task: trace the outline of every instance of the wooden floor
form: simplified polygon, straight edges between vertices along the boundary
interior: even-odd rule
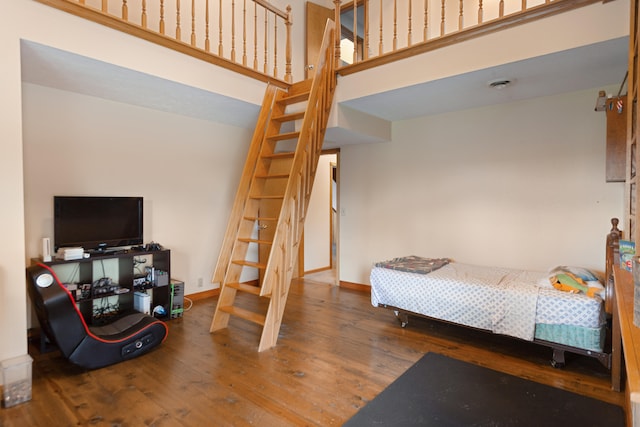
[[[197,301],[183,318],[169,322],[170,331],[166,342],[156,350],[142,357],[95,371],[84,372],[61,359],[56,352],[41,355],[34,349],[32,401],[10,408],[0,409],[0,427],[81,425],[100,426],[340,426],[427,352],[436,352],[593,397],[622,406],[623,394],[610,391],[608,373],[596,360],[585,357],[570,357],[566,368],[558,371],[549,365],[551,350],[517,340],[494,336],[423,319],[413,319],[406,329],[401,329],[392,312],[371,306],[368,294],[334,287],[307,279],[293,282],[277,348],[257,353],[260,329],[239,319],[232,319],[228,328],[210,335],[208,331],[216,300]]]

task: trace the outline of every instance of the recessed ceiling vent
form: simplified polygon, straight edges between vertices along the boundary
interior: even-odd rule
[[[496,89],[501,90],[512,84],[512,81],[508,79],[498,79],[496,80],[490,81],[488,84],[489,87]]]

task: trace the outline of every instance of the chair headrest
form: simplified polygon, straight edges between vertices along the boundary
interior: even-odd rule
[[[36,277],[35,280],[36,285],[42,288],[45,288],[51,286],[54,282],[54,276],[47,272],[43,272]]]

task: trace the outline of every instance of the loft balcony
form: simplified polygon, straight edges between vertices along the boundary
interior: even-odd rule
[[[354,2],[332,1],[341,11],[338,15],[328,9],[327,15],[341,24],[342,36],[337,67],[339,83],[324,146],[389,141],[392,121],[556,93],[619,84],[626,73],[629,1],[557,0],[484,0],[370,0]],[[259,0],[159,0],[36,0],[76,16],[64,19],[84,28],[81,38],[99,27],[78,23],[78,16],[122,33],[119,47],[98,45],[80,52],[61,50],[45,42],[23,40],[23,80],[142,105],[249,128],[254,125],[265,82],[270,81],[282,86],[304,79],[311,68],[313,54],[304,43],[309,45],[304,4]],[[172,49],[173,62],[189,73],[166,68],[159,64],[136,66],[130,58],[123,58],[134,44],[137,52],[148,51],[149,59],[161,56],[159,49]],[[511,84],[502,91],[490,89],[489,82],[508,79]],[[118,54],[104,54],[110,49],[123,50]],[[131,41],[131,35],[145,43]]]

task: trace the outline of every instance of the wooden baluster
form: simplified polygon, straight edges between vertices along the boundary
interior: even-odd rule
[[[442,37],[445,33],[445,0],[442,0],[441,3],[441,23],[440,34]]]
[[[176,40],[180,41],[181,39],[180,17],[180,0],[176,0]]]
[[[146,0],[142,0],[142,10],[141,21],[141,25],[143,28],[147,28],[147,19],[146,4]]]
[[[102,12],[107,13],[108,13],[108,0],[102,0],[102,9],[101,7]]]
[[[291,84],[292,80],[292,43],[291,38],[292,16],[292,9],[290,5],[288,5],[286,11],[287,9],[286,28],[286,50],[285,57],[286,61],[285,68],[285,81]]]
[[[159,28],[160,34],[164,35],[165,33],[165,29],[164,10],[164,0],[160,0],[160,17]]]
[[[236,60],[235,38],[235,0],[232,0],[231,9],[231,61],[235,62]]]
[[[218,52],[218,56],[223,57],[223,45],[222,38],[223,26],[223,22],[222,11],[223,13],[222,4],[222,0],[219,0],[219,35]]]
[[[504,15],[504,0],[500,0],[499,5],[499,17],[503,17]]]
[[[254,70],[258,70],[258,59],[257,55],[258,49],[258,42],[257,31],[258,33],[257,24],[257,18],[258,20],[257,11],[257,3],[254,2],[254,57],[253,68]]]
[[[428,10],[429,12],[428,4],[429,6],[429,0],[424,0],[424,22],[423,37],[423,41],[427,41],[428,37],[429,17]]]
[[[380,21],[379,28],[379,50],[378,54],[380,57],[383,53],[383,13],[382,0],[380,0],[379,10],[380,12],[379,23]]]
[[[336,28],[335,46],[334,51],[335,49],[335,66],[338,67],[340,66],[341,54],[341,45],[340,47],[342,26],[340,19],[341,4],[341,0],[334,0],[334,12]],[[307,64],[308,66],[313,64]]]
[[[242,62],[243,66],[247,66],[247,57],[246,38],[247,34],[246,27],[246,0],[243,0],[243,46],[242,51],[243,49]]]
[[[353,7],[353,43],[354,47],[353,56],[353,64],[357,63],[358,62],[357,51],[358,53],[358,48],[357,25],[357,6],[358,8],[357,0],[354,0]]]
[[[409,0],[408,8],[409,6],[408,15],[408,32],[407,47],[410,47],[412,44],[412,0]]]
[[[463,28],[463,0],[459,0],[459,15],[458,30],[462,30]]]
[[[205,7],[205,50],[206,52],[210,52],[210,48],[209,27],[209,0],[206,0]]]
[[[397,46],[397,0],[394,0],[393,27],[393,39],[392,50],[396,52]]]
[[[274,62],[273,77],[278,77],[277,58],[277,45],[278,37],[277,39],[278,21],[278,17],[275,13],[274,16],[274,52],[273,54],[274,58]]]
[[[82,6],[83,5],[85,4],[85,0],[79,0],[79,2]]]
[[[128,21],[128,9],[127,0],[123,0],[122,7],[122,20],[127,21]]]
[[[190,40],[191,42],[191,46],[196,46],[195,24],[195,0],[192,0],[191,9],[191,36]]]
[[[522,7],[522,11],[525,11],[527,8],[527,0],[522,0],[521,7]]]
[[[483,21],[483,0],[479,0],[478,19],[478,24],[481,24]]]
[[[268,12],[266,8],[264,10],[264,59],[263,72],[264,74],[268,74],[268,21]]]
[[[365,0],[365,5],[362,6],[365,7],[365,11],[366,15],[364,19],[364,25],[365,27],[364,32],[365,32],[364,36],[363,59],[364,60],[368,59],[369,57],[369,47],[370,49],[369,42],[369,19],[368,15],[369,13],[369,9],[368,4],[369,0]]]

